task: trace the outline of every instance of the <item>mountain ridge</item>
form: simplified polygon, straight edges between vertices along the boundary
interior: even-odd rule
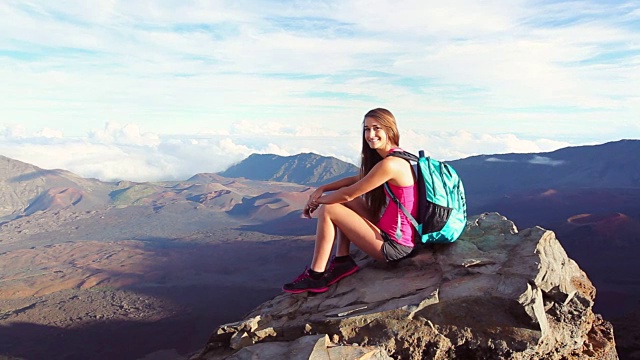
[[[223,176],[235,178],[240,177],[255,180],[292,182],[305,185],[316,186],[331,182],[343,177],[355,175],[360,171],[355,165],[342,161],[336,158],[323,156],[313,153],[301,153],[301,154],[289,156],[282,156],[271,154],[252,154],[247,158],[223,171],[218,173]]]
[[[80,210],[92,208],[107,203],[109,198],[109,192],[114,185],[113,184],[90,178],[84,178],[66,170],[58,169],[49,170],[0,155],[0,220],[13,218],[37,211],[46,209],[53,205],[57,208],[73,205]],[[64,197],[74,193],[71,200],[64,200]]]
[[[506,154],[480,155],[448,162],[453,166],[463,179],[470,201],[483,201],[485,195],[500,196],[527,189],[582,188],[640,188],[640,163],[635,160],[640,152],[640,140],[621,140],[597,145],[567,147],[550,152],[519,154],[514,153]]]

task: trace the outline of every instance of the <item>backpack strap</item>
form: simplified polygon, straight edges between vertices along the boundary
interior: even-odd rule
[[[410,162],[415,162],[417,163],[419,159],[416,155],[413,154],[403,150],[398,150],[400,151],[391,151],[386,155],[389,156],[393,156],[402,158]]]
[[[389,186],[387,182],[384,183],[385,188],[390,196],[392,201],[399,207],[416,230],[421,234],[422,225],[418,223],[415,219],[404,206],[395,195]],[[394,151],[390,151],[386,156],[393,156],[401,158],[407,160],[411,164],[413,162],[417,163],[419,159],[416,155],[403,150],[398,150]],[[399,213],[398,215],[397,222],[396,239],[399,240],[402,238],[401,227],[401,217]],[[416,175],[414,172],[414,178]]]
[[[409,212],[399,200],[392,191],[387,182],[385,182],[384,185],[392,200],[401,210],[414,227],[421,235],[422,225],[417,222],[416,220]],[[397,223],[397,227],[395,235],[397,240],[399,240],[402,238],[401,225],[401,217],[398,212]]]

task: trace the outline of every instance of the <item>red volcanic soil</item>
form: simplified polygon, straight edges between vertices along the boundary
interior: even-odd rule
[[[273,220],[281,219],[292,212],[302,210],[312,190],[309,189],[301,192],[282,192],[266,193],[256,197],[246,200],[241,204],[236,205],[230,213],[239,216],[245,216],[256,222],[267,222]]]
[[[27,214],[31,214],[37,211],[44,210],[56,210],[68,207],[76,204],[82,200],[84,192],[76,188],[51,188],[43,193],[34,201],[30,205],[25,211]]]
[[[266,221],[280,218],[293,211],[302,209],[308,198],[310,191],[306,192],[283,192],[268,194],[268,195],[254,202],[255,210],[251,213],[253,220]]]
[[[137,241],[127,241],[107,242],[88,241],[75,243],[62,243],[41,248],[18,250],[0,255],[0,270],[3,285],[0,289],[0,299],[12,299],[45,295],[63,290],[76,289],[89,289],[99,285],[115,288],[121,288],[138,283],[155,281],[161,275],[156,271],[149,273],[148,269],[151,261],[155,264],[168,261],[168,255],[145,250],[144,243]]]
[[[226,211],[230,210],[237,204],[242,203],[242,196],[229,190],[219,190],[197,195],[190,200],[198,202],[212,209],[220,211]]]
[[[122,289],[151,284],[166,286],[181,286],[206,283],[214,281],[207,274],[215,275],[215,285],[236,284],[238,275],[246,275],[247,266],[273,265],[252,252],[256,248],[266,247],[260,243],[252,248],[246,243],[241,242],[213,245],[188,245],[167,241],[155,243],[148,241],[123,240],[111,242],[88,241],[63,243],[32,249],[17,250],[0,254],[0,280],[2,284],[0,291],[0,300],[12,299],[45,295],[63,290],[76,289],[90,289],[97,286]],[[231,247],[240,248],[247,247],[253,255],[245,255],[247,262],[223,258],[222,253],[228,253]],[[249,256],[257,257],[249,260]]]
[[[589,242],[593,243],[600,242],[604,245],[625,247],[634,246],[640,236],[640,222],[623,213],[612,213],[606,214],[580,214],[569,217],[566,221],[566,224],[557,226],[556,230],[565,236],[573,238],[572,234],[579,235],[583,239],[582,243]]]
[[[623,214],[619,213],[606,215],[600,214],[601,215],[590,214],[581,214],[570,217],[567,221],[568,223],[577,225],[598,224],[603,224],[620,225],[631,220],[629,217]]]
[[[552,224],[564,223],[568,219],[579,214],[591,214],[596,217],[604,213],[607,217],[613,214],[621,213],[636,219],[640,219],[640,189],[540,189],[506,196],[498,200],[479,206],[473,203],[468,203],[469,213],[495,211],[500,213],[516,223],[519,227],[524,228],[535,226],[541,226],[546,227]]]
[[[281,285],[290,280],[308,263],[313,245],[312,241],[286,239],[263,241],[202,242],[202,237],[195,243],[167,240],[77,241],[0,253],[0,355],[31,359],[139,359],[149,354],[162,351],[183,357],[200,348],[218,325],[237,320],[256,306],[281,292]]]

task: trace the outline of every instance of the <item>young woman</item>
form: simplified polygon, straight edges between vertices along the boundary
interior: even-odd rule
[[[304,215],[309,218],[316,210],[318,219],[314,255],[310,266],[292,282],[284,285],[282,290],[292,293],[299,293],[307,291],[319,293],[327,291],[329,286],[358,270],[358,266],[350,255],[350,243],[354,244],[371,257],[380,261],[397,261],[409,255],[413,249],[414,228],[403,213],[393,201],[388,201],[389,196],[384,189],[384,183],[388,184],[394,194],[415,218],[417,211],[417,190],[411,164],[403,159],[387,155],[392,151],[399,150],[399,134],[394,116],[389,110],[378,108],[370,111],[365,115],[363,123],[362,154],[362,162],[359,175],[345,178],[318,188],[311,194],[304,210]],[[336,243],[336,255],[327,266],[334,243]]]

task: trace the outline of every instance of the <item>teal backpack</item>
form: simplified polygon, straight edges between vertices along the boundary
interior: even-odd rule
[[[403,151],[392,151],[387,156],[396,156],[417,164],[415,169],[417,179],[419,200],[417,218],[413,218],[392,192],[386,182],[385,187],[391,198],[399,207],[407,217],[417,231],[417,235],[422,243],[446,243],[456,241],[466,227],[466,203],[463,184],[457,173],[450,165],[425,156],[424,151],[420,149],[419,156]],[[400,240],[401,234],[399,228],[396,237]],[[397,220],[400,221],[400,213]]]

